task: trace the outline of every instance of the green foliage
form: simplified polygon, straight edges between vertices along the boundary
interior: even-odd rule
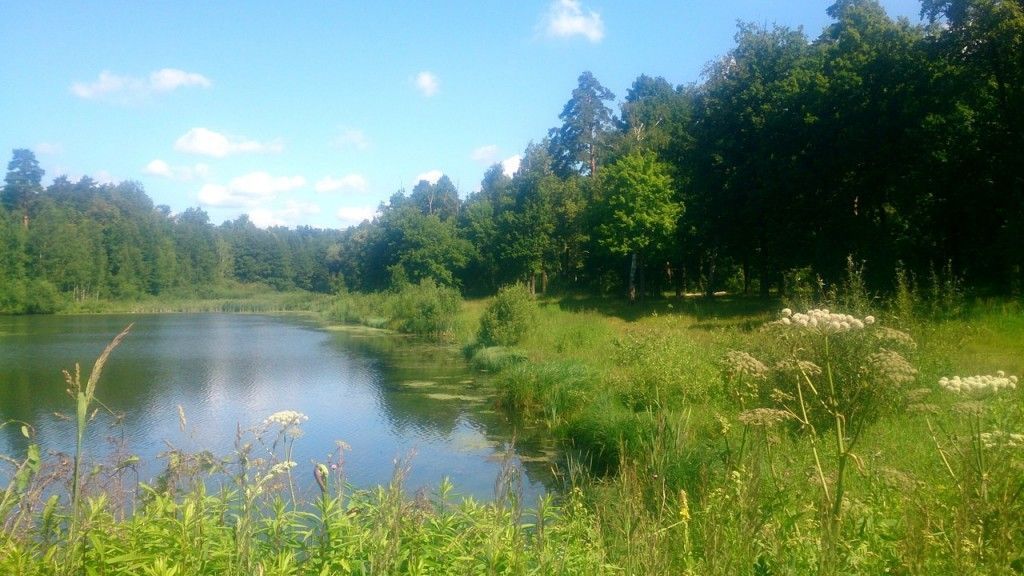
[[[455,320],[461,305],[461,297],[456,289],[437,284],[429,277],[418,284],[406,284],[384,304],[390,318],[389,325],[400,332],[434,337],[440,339],[449,339],[453,333]]]
[[[538,310],[535,298],[524,285],[515,284],[502,288],[485,310],[480,320],[478,340],[486,346],[512,346],[518,344],[534,326]]]
[[[651,153],[630,153],[604,169],[601,175],[601,187],[605,202],[603,215],[598,230],[600,244],[613,253],[624,255],[661,247],[671,238],[676,226],[676,221],[682,212],[682,206],[675,201],[672,180],[667,168]]]
[[[573,174],[595,175],[597,171],[599,148],[613,126],[613,112],[603,103],[614,99],[614,94],[602,85],[589,71],[585,71],[578,77],[578,86],[573,90],[571,98],[565,105],[558,118],[564,122],[560,128],[554,128],[549,131],[550,142],[549,148],[556,172],[563,177]]]
[[[62,302],[59,294],[56,288],[51,283],[44,280],[32,280],[25,289],[23,299],[23,312],[30,314],[50,314],[59,311],[62,307]]]

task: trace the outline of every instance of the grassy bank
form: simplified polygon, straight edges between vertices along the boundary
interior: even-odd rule
[[[578,467],[597,474],[565,472],[583,489],[607,553],[630,573],[759,574],[853,573],[986,574],[1017,573],[1024,568],[1020,541],[1024,541],[1024,397],[1020,388],[985,389],[998,375],[1024,375],[1024,314],[1015,302],[978,302],[953,314],[913,315],[874,302],[860,311],[858,323],[873,312],[872,325],[851,332],[793,334],[776,325],[782,305],[742,299],[657,301],[635,306],[606,305],[582,298],[542,301],[536,327],[512,349],[471,348],[481,366],[512,353],[520,361],[496,365],[499,403],[519,416],[544,423],[561,440]],[[977,390],[950,391],[939,384],[941,377],[991,375]],[[798,361],[818,364],[788,373],[781,366]]]
[[[243,451],[216,462],[205,455],[176,454],[160,482],[134,496],[114,489],[127,475],[116,463],[84,475],[78,502],[67,492],[69,462],[49,462],[32,452],[6,460],[7,489],[1,503],[0,572],[15,574],[224,574],[1015,574],[1024,570],[1024,390],[1009,377],[1024,375],[1024,313],[1016,302],[979,302],[950,311],[929,312],[921,306],[834,300],[822,328],[803,326],[809,305],[742,299],[657,300],[635,305],[571,297],[526,303],[527,331],[477,331],[484,316],[512,323],[516,316],[496,316],[493,299],[466,302],[452,314],[444,291],[431,287],[387,295],[342,295],[310,308],[328,319],[404,329],[463,344],[475,367],[493,372],[497,405],[560,440],[567,460],[560,468],[566,490],[540,503],[519,502],[509,477],[492,503],[449,502],[447,485],[419,498],[401,492],[402,467],[391,486],[361,493],[344,487],[342,462],[326,460],[318,473],[324,492],[309,501],[291,497],[291,475],[314,472],[289,466],[285,451],[272,461],[250,462]],[[286,445],[293,422],[251,431]],[[203,490],[199,481],[213,471],[229,475],[217,490]]]

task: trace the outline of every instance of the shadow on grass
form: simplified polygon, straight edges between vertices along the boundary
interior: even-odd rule
[[[621,298],[584,294],[564,294],[551,298],[563,311],[578,312],[593,312],[630,322],[654,315],[665,315],[686,316],[694,318],[708,329],[718,326],[743,324],[749,322],[761,325],[764,316],[772,316],[781,306],[776,298],[765,299],[757,297],[737,295],[721,295],[710,299],[703,296],[689,295],[684,297],[666,296],[646,299],[633,303]]]

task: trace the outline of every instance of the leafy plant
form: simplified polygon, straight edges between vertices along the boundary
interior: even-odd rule
[[[485,310],[480,320],[480,326],[477,339],[486,346],[512,346],[518,344],[534,326],[538,310],[535,299],[525,285],[515,284],[502,288],[491,303]]]

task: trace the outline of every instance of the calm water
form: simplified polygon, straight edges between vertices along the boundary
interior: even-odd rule
[[[141,479],[153,478],[165,465],[159,455],[171,446],[189,451],[209,450],[219,456],[232,454],[238,429],[252,428],[277,410],[296,410],[309,416],[292,458],[301,465],[297,477],[310,478],[312,460],[325,461],[340,439],[348,445],[343,464],[347,481],[362,488],[390,480],[395,459],[414,454],[407,489],[435,488],[444,476],[451,477],[459,493],[490,499],[501,465],[499,456],[514,433],[508,423],[491,409],[486,393],[455,351],[415,343],[411,339],[365,331],[326,331],[295,318],[216,314],[177,315],[40,317],[0,317],[0,421],[19,420],[33,424],[44,451],[73,452],[73,424],[54,415],[75,412],[60,370],[81,362],[84,383],[96,357],[115,334],[134,321],[132,333],[110,356],[96,395],[117,417],[101,414],[89,428],[87,454],[100,460],[111,453],[114,439],[142,458]],[[549,467],[541,452],[517,445],[512,464],[522,472],[524,496],[530,502],[543,491]],[[16,425],[0,430],[0,453],[21,453],[25,444]],[[184,433],[179,427],[178,405],[183,408],[187,423]]]

